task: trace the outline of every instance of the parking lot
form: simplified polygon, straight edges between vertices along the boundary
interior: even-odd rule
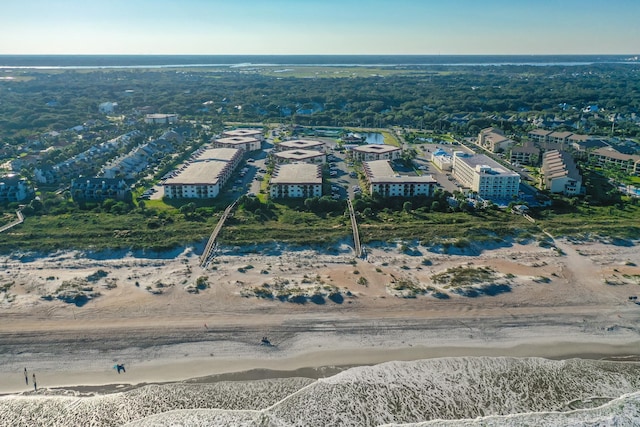
[[[342,152],[334,151],[330,149],[330,153],[327,157],[330,169],[330,180],[332,188],[332,194],[338,195],[340,199],[353,198],[358,191],[360,183],[352,163],[350,163],[347,159],[346,153]]]
[[[455,150],[460,150],[467,151],[459,146],[444,146],[432,144],[424,144],[417,149],[419,155],[414,159],[414,163],[423,174],[428,174],[433,176],[437,183],[439,188],[452,193],[455,191],[459,191],[463,188],[459,184],[453,177],[450,171],[442,171],[435,166],[430,160],[433,152],[439,149],[443,150],[450,154]]]

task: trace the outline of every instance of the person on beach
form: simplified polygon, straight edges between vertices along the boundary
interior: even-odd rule
[[[25,380],[26,385],[28,385],[28,375],[27,368],[24,368],[24,372]]]
[[[34,389],[34,391],[37,391],[37,385],[35,373],[34,373],[32,377]]]

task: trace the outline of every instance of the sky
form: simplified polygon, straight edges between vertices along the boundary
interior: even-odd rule
[[[501,54],[640,54],[640,0],[316,0],[3,0],[0,6],[0,54],[261,54],[413,54],[418,55]]]

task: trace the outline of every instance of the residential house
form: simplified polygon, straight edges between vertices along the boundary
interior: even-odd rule
[[[99,103],[98,109],[99,107],[99,112],[103,114],[110,114],[114,113],[116,108],[117,108],[118,104],[117,102],[104,102],[100,104]]]

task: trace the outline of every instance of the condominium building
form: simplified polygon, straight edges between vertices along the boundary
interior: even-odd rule
[[[439,149],[431,154],[431,161],[436,167],[442,171],[450,171],[452,168],[452,156],[448,153],[441,149]]]
[[[129,187],[123,179],[94,178],[78,178],[72,180],[70,189],[73,200],[96,201],[102,201],[107,199],[111,199],[123,201],[128,200],[131,196]]]
[[[270,197],[274,198],[299,198],[322,197],[322,175],[321,166],[307,163],[292,163],[277,165],[271,177],[269,189]]]
[[[324,151],[325,143],[321,141],[313,140],[309,140],[297,139],[295,140],[291,140],[283,141],[279,143],[275,147],[277,151],[303,150],[309,150]]]
[[[147,114],[145,117],[145,123],[150,124],[170,124],[177,123],[178,119],[178,114],[161,114],[157,113],[155,114]]]
[[[382,144],[370,144],[368,145],[361,145],[353,147],[352,150],[354,160],[361,161],[388,160],[394,160],[400,158],[402,154],[402,149],[394,146]]]
[[[508,150],[514,143],[513,140],[505,136],[502,130],[494,127],[490,127],[481,130],[478,136],[476,144],[481,147],[493,153],[504,151]]]
[[[604,167],[609,166],[615,166],[632,175],[640,175],[640,155],[632,155],[621,153],[618,151],[611,147],[601,147],[589,153],[589,159],[594,159],[598,165]]]
[[[481,198],[498,200],[501,199],[510,199],[519,194],[520,177],[518,173],[508,169],[487,156],[483,155],[472,155],[458,151],[453,154],[453,176],[465,187],[476,193]]]
[[[571,155],[566,152],[555,150],[547,151],[543,156],[541,185],[546,189],[553,193],[562,193],[566,195],[575,195],[580,194],[582,179]]]
[[[230,137],[225,137],[214,139],[213,142],[214,147],[219,148],[231,148],[240,149],[246,152],[256,151],[261,149],[261,140],[253,136],[228,136]]]
[[[176,175],[166,180],[163,184],[165,197],[173,199],[182,198],[196,198],[201,199],[216,198],[242,159],[242,150],[227,148],[210,148],[200,151],[196,158],[180,169]]]
[[[260,141],[264,141],[264,135],[262,131],[258,129],[238,128],[239,129],[227,130],[222,132],[221,138],[246,137],[254,138]]]
[[[540,153],[540,149],[533,144],[534,143],[530,142],[526,142],[521,146],[514,146],[511,150],[509,159],[512,164],[528,165],[532,165],[536,164],[539,159]]]
[[[529,139],[535,142],[542,143],[548,142],[547,141],[547,137],[553,132],[548,130],[540,129],[534,129],[530,131],[529,131],[527,135]]]
[[[284,151],[274,153],[274,157],[277,163],[288,163],[301,162],[319,164],[324,164],[326,161],[326,155],[324,152],[313,150],[309,150],[296,149],[292,150]]]
[[[396,196],[409,197],[420,195],[432,196],[436,183],[435,179],[431,175],[413,176],[400,175],[394,171],[388,160],[376,160],[362,163],[369,186],[370,195],[376,193],[384,197],[392,197]]]
[[[26,179],[14,174],[10,174],[0,178],[0,203],[15,202],[23,201],[32,195],[34,191],[27,183]]]

